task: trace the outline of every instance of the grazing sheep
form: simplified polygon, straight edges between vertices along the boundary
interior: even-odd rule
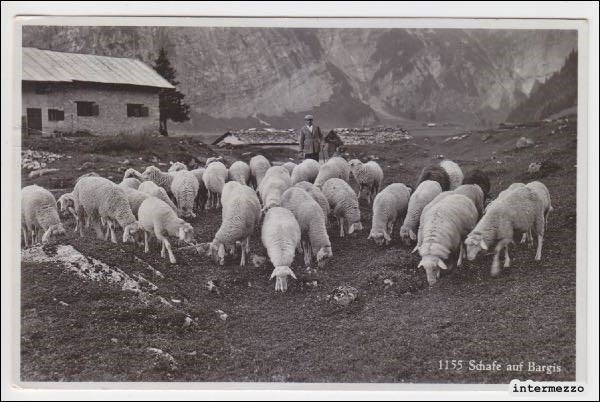
[[[79,223],[78,216],[75,210],[75,201],[72,193],[66,193],[60,196],[58,200],[57,199],[57,204],[60,208],[60,212],[68,212],[74,217],[75,221],[75,225],[74,232],[77,232]]]
[[[290,176],[287,169],[281,166],[272,166],[266,172],[259,186],[258,192],[261,198],[263,207],[263,211],[275,206],[279,206],[283,192],[288,189],[292,185]]]
[[[312,254],[316,255],[317,264],[319,268],[323,268],[327,260],[332,257],[332,249],[325,223],[327,218],[320,213],[320,209],[316,201],[303,189],[296,187],[289,187],[283,194],[281,200],[281,206],[291,211],[294,215],[300,227],[301,233],[301,243],[304,256],[305,265],[309,267],[312,260]]]
[[[142,173],[132,168],[129,168],[124,172],[123,181],[128,178],[132,178],[130,177],[136,178],[141,181],[145,181],[144,180],[142,177]],[[84,177],[88,175],[84,175],[79,178]]]
[[[450,160],[444,160],[440,162],[439,166],[445,170],[448,175],[450,182],[450,186],[449,190],[453,190],[462,184],[464,176],[462,170],[459,165],[454,162]]]
[[[330,208],[329,203],[325,197],[320,189],[313,184],[306,181],[302,181],[295,184],[294,186],[302,189],[306,191],[318,204],[323,212],[326,222],[326,226],[329,227],[329,220]]]
[[[153,197],[148,197],[143,201],[138,210],[139,222],[140,227],[144,230],[144,235],[145,253],[149,253],[149,246],[148,242],[149,236],[154,235],[161,243],[161,257],[165,258],[165,250],[168,252],[170,263],[175,264],[176,260],[173,254],[171,246],[167,236],[178,237],[180,241],[189,242],[193,241],[193,229],[191,225],[178,217],[169,205],[157,198]]]
[[[205,168],[197,168],[190,171],[195,176],[198,181],[199,187],[197,195],[195,199],[195,207],[197,211],[202,211],[205,207],[208,197],[208,192],[206,188],[205,184],[203,180],[203,175],[205,171]]]
[[[491,189],[490,178],[486,173],[478,169],[474,169],[476,170],[471,171],[465,176],[463,180],[463,184],[475,184],[479,186],[483,192],[484,196],[484,200],[487,198]]]
[[[248,185],[250,178],[250,169],[249,165],[242,161],[236,161],[230,166],[229,171],[229,180],[236,181],[244,185]]]
[[[232,181],[225,184],[222,194],[222,223],[209,247],[208,254],[217,259],[220,265],[224,265],[226,248],[233,248],[239,243],[241,247],[241,255],[240,266],[245,266],[246,262],[246,257],[250,250],[250,238],[254,231],[259,226],[261,215],[261,209],[259,200],[256,194],[251,188],[236,181]]]
[[[435,181],[439,183],[442,191],[448,191],[450,188],[450,178],[447,172],[441,167],[437,165],[429,165],[422,169],[417,181],[416,186],[417,187],[423,182],[428,180]]]
[[[419,224],[422,211],[429,202],[442,192],[442,188],[439,182],[431,180],[426,180],[420,183],[410,198],[406,215],[402,226],[400,229],[400,236],[405,245],[409,245],[417,239],[417,231]]]
[[[179,215],[184,218],[187,217],[194,217],[196,216],[193,211],[195,205],[195,201],[199,190],[199,184],[197,178],[192,172],[185,170],[181,170],[173,173],[173,179],[171,185],[171,191],[177,202],[178,211],[180,211]]]
[[[174,176],[175,172],[163,172],[158,168],[154,166],[148,166],[142,174],[140,178],[142,181],[146,181],[150,180],[167,191],[168,195],[171,191],[171,186]]]
[[[472,201],[476,208],[478,212],[478,217],[481,217],[483,215],[484,205],[484,199],[483,192],[479,186],[474,184],[464,184],[457,187],[455,190],[443,192],[435,197],[431,202],[426,205],[421,214],[421,218],[425,214],[427,210],[433,206],[436,203],[440,201],[446,197],[455,194],[460,194],[466,196]]]
[[[98,238],[102,239],[103,235],[102,230],[99,224],[101,220],[107,223],[113,244],[117,242],[114,227],[117,224],[123,228],[123,242],[127,242],[138,231],[138,222],[133,214],[126,194],[122,187],[120,187],[109,180],[101,177],[85,177],[78,180],[73,191],[73,197],[75,201],[75,208],[78,214],[81,223],[85,213],[93,223]],[[83,236],[83,225],[79,224],[80,236]]]
[[[319,172],[315,180],[314,184],[318,187],[322,187],[326,181],[332,178],[338,178],[344,180],[345,182],[349,182],[350,172],[350,167],[348,163],[344,158],[335,156],[331,158],[326,162],[320,166]]]
[[[510,267],[510,258],[508,252],[508,245],[512,242],[516,230],[526,234],[532,230],[537,234],[538,240],[535,260],[540,260],[545,229],[544,208],[543,202],[533,189],[524,186],[515,188],[506,195],[490,204],[485,214],[468,236],[465,242],[467,249],[467,256],[469,260],[475,259],[480,250],[487,250],[495,245],[494,252],[494,257],[491,269],[491,276],[497,276],[500,272],[500,252],[504,250],[505,259],[503,267]]]
[[[393,230],[395,223],[403,218],[407,210],[411,192],[409,188],[401,183],[392,183],[383,189],[375,198],[373,203],[372,226],[368,239],[372,239],[378,245],[388,244],[391,242]]]
[[[338,221],[340,232],[340,237],[344,237],[345,232],[352,234],[355,230],[359,231],[363,229],[360,221],[361,217],[359,208],[357,195],[347,182],[338,178],[330,178],[323,184],[322,191],[329,203],[330,207]]]
[[[251,172],[251,181],[253,188],[258,189],[263,178],[266,172],[271,166],[271,165],[267,158],[262,155],[256,155],[250,159],[249,164]]]
[[[296,163],[289,161],[287,162],[282,164],[283,167],[287,169],[291,177],[294,169],[298,166]]]
[[[287,277],[291,275],[296,280],[296,276],[290,267],[293,262],[296,250],[300,247],[301,237],[301,231],[299,225],[291,211],[287,209],[279,207],[273,207],[266,212],[261,231],[261,240],[274,267],[270,279],[276,278],[275,291],[280,291],[285,292],[287,289]]]
[[[313,159],[305,159],[298,165],[294,168],[291,174],[292,183],[295,185],[296,184],[304,181],[312,183],[314,182],[319,172],[320,166],[319,162],[318,162]]]
[[[228,176],[228,171],[225,165],[220,162],[211,162],[206,168],[202,178],[208,193],[208,201],[206,205],[206,209],[214,208],[218,208],[220,203],[220,196]]]
[[[359,185],[359,199],[363,191],[366,195],[369,205],[373,204],[374,199],[380,188],[383,180],[383,171],[379,165],[374,160],[363,164],[359,159],[353,159],[348,162],[353,176]]]
[[[118,184],[122,187],[127,187],[132,189],[137,190],[141,182],[138,178],[132,177],[127,177],[129,178],[125,178]]]
[[[168,170],[168,172],[174,172],[184,170],[188,170],[187,165],[181,162],[174,162],[176,163],[172,163]]]
[[[439,201],[425,212],[418,234],[418,245],[414,248],[420,252],[421,260],[418,266],[425,269],[428,282],[430,286],[435,284],[440,275],[440,268],[445,270],[449,268],[444,260],[450,260],[449,265],[454,265],[454,260],[458,254],[457,266],[461,265],[464,253],[463,240],[477,223],[478,213],[472,201],[464,195],[452,194]]]
[[[507,188],[499,193],[496,199],[492,200],[484,209],[484,214],[488,210],[493,203],[504,198],[508,195],[514,190],[518,188],[522,188],[525,187],[525,183],[521,183],[517,182],[519,183],[513,183]]]
[[[177,214],[178,211],[176,205],[172,202],[164,188],[160,187],[153,182],[148,180],[141,183],[137,190],[147,194],[155,197],[163,201],[169,205]]]
[[[57,208],[57,202],[54,196],[46,189],[37,185],[31,185],[23,188],[21,192],[21,215],[22,219],[21,224],[25,247],[33,244],[36,240],[46,244],[51,236],[64,234],[65,230],[60,220]],[[31,243],[27,242],[30,237]]]

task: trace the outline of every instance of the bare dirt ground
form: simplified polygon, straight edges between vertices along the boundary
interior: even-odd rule
[[[478,167],[491,173],[493,196],[513,182],[540,179],[549,187],[555,211],[551,213],[541,262],[534,261],[534,251],[518,244],[511,248],[512,266],[495,280],[488,275],[492,256],[480,256],[443,278],[432,288],[427,287],[424,273],[416,269],[418,258],[395,239],[389,247],[378,247],[366,240],[372,213],[362,204],[364,231],[341,240],[331,229],[334,257],[326,268],[309,274],[302,269],[299,255],[293,268],[298,275],[286,294],[275,294],[269,266],[239,268],[232,258],[223,268],[191,250],[174,251],[179,262],[173,266],[160,257],[156,244],[149,255],[136,248],[134,260],[131,245],[118,245],[72,234],[73,220],[65,217],[69,233],[59,242],[134,277],[139,273],[158,287],[147,291],[171,302],[170,306],[122,289],[120,285],[83,279],[54,262],[21,263],[21,380],[26,381],[231,381],[507,383],[513,378],[554,381],[575,379],[576,122],[571,119],[538,126],[472,133],[464,139],[446,141],[446,137],[422,137],[400,143],[348,147],[348,157],[377,157],[385,172],[385,183],[398,182],[413,183],[422,167],[442,155],[459,163],[465,172]],[[160,138],[157,144],[144,149],[95,152],[98,139],[25,139],[23,147],[62,153],[68,155],[49,166],[61,169],[57,173],[32,179],[23,174],[23,185],[38,183],[60,194],[71,190],[76,177],[91,170],[119,181],[124,167],[142,168],[151,164],[222,154],[229,158],[249,159],[256,149],[211,150],[195,138]],[[210,211],[193,219],[196,242],[210,242],[220,223],[220,212]],[[337,286],[347,284],[359,289],[358,299],[345,308],[333,304],[326,298]],[[469,370],[468,360],[509,364],[525,362],[525,372]],[[261,151],[271,159],[282,161],[297,155],[288,148],[271,148]],[[560,365],[560,372],[527,372],[527,362]],[[440,360],[463,360],[463,370],[440,370]],[[530,161],[547,161],[542,172],[532,177],[526,172]],[[523,135],[535,139],[535,147],[515,149],[516,140]],[[258,232],[251,243],[253,252],[264,255]],[[159,358],[147,348],[157,348],[172,355],[173,361]],[[162,273],[164,278],[151,274],[146,263]],[[51,256],[57,244],[50,244],[43,249]],[[207,282],[213,280],[219,292],[209,291]],[[185,323],[188,314],[193,320],[190,326]]]

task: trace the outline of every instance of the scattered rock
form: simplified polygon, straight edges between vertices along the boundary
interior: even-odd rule
[[[85,169],[86,170],[92,168],[93,168],[94,164],[92,163],[94,162],[86,161],[79,167],[76,169],[80,171]]]
[[[184,328],[188,327],[192,324],[193,320],[188,316],[186,316],[184,320],[183,325]]]
[[[112,339],[111,337],[111,342],[114,343],[118,343],[118,339],[113,337]]]
[[[30,172],[28,176],[30,178],[40,177],[40,176],[58,171],[60,169],[52,168],[42,168],[44,169],[35,170]]]
[[[491,134],[487,133],[483,135],[482,134],[481,140],[484,142],[488,141],[491,137]]]
[[[197,351],[193,350],[195,351],[189,352],[186,354],[189,356],[195,356],[197,355]]]
[[[387,286],[391,286],[395,283],[390,279],[386,279],[382,282]]]
[[[535,143],[533,139],[526,137],[522,137],[518,139],[516,143],[516,148],[520,149],[533,146]]]
[[[358,290],[351,286],[347,285],[343,285],[338,287],[331,293],[327,296],[327,300],[341,306],[346,306],[353,302],[358,296]]]
[[[177,370],[177,364],[173,356],[166,352],[158,348],[148,347],[146,350],[152,354],[155,360],[152,363],[153,368],[161,370],[166,370],[173,371]]]
[[[59,301],[58,303],[63,306],[69,306],[69,304],[63,301]]]
[[[266,261],[266,257],[255,254],[252,254],[251,259],[252,262],[255,267],[260,267],[264,265]]]
[[[171,299],[171,302],[176,303],[174,304],[178,304],[182,302],[181,301],[180,299]]]
[[[539,172],[541,168],[542,164],[539,162],[533,162],[529,164],[528,168],[528,172],[529,174],[533,174]]]
[[[43,151],[24,149],[21,153],[21,163],[22,169],[27,170],[39,170],[46,167],[48,163],[51,163],[59,159],[64,157],[64,155],[57,154],[49,152]]]
[[[131,163],[129,159],[126,159],[122,161],[119,163],[126,165],[132,164]]]
[[[222,321],[226,321],[228,318],[228,316],[224,311],[220,310],[216,310],[215,313],[217,313],[217,314]]]
[[[213,280],[209,280],[206,285],[206,286],[209,291],[209,292],[213,293],[213,292],[219,295],[220,295],[220,292],[218,287],[214,282]]]

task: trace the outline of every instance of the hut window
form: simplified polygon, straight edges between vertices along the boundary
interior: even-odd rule
[[[64,110],[54,109],[48,109],[48,120],[51,121],[63,121],[64,119]]]
[[[127,104],[127,117],[147,117],[148,115],[148,107],[146,107],[142,104]]]
[[[82,101],[78,101],[76,102],[77,106],[77,115],[80,116],[98,116],[99,114],[99,105],[94,102]]]

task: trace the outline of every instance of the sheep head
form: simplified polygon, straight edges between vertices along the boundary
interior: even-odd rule
[[[65,230],[62,224],[63,223],[57,223],[59,224],[52,225],[46,230],[42,236],[42,243],[47,243],[49,240],[51,236],[60,235],[64,234]]]
[[[139,228],[139,222],[135,221],[123,227],[123,243],[128,242],[131,238],[131,240],[135,240],[134,235],[138,232]]]
[[[429,286],[433,286],[439,278],[440,274],[440,269],[446,270],[448,268],[442,259],[436,256],[428,255],[423,256],[417,268],[424,267],[429,285]]]
[[[225,258],[226,254],[225,245],[214,240],[210,244],[209,250],[208,251],[208,255],[212,257],[219,265],[223,266],[225,262]]]
[[[416,236],[413,230],[403,225],[400,229],[400,237],[405,246],[409,246],[413,243],[412,242],[416,240]]]
[[[328,259],[330,259],[333,255],[331,246],[324,246],[326,247],[321,247],[318,251],[316,256],[317,260],[318,267],[323,269]]]
[[[193,241],[194,237],[194,231],[192,225],[186,222],[182,222],[184,223],[179,227],[178,234],[178,236],[179,240],[185,242],[189,243]]]
[[[470,233],[464,242],[466,246],[467,255],[467,259],[470,261],[474,260],[478,254],[482,250],[488,250],[488,246],[480,233]]]
[[[273,271],[270,277],[270,279],[276,278],[275,291],[279,291],[283,292],[287,291],[287,276],[291,276],[295,279],[297,279],[293,271],[287,266],[277,266]]]

